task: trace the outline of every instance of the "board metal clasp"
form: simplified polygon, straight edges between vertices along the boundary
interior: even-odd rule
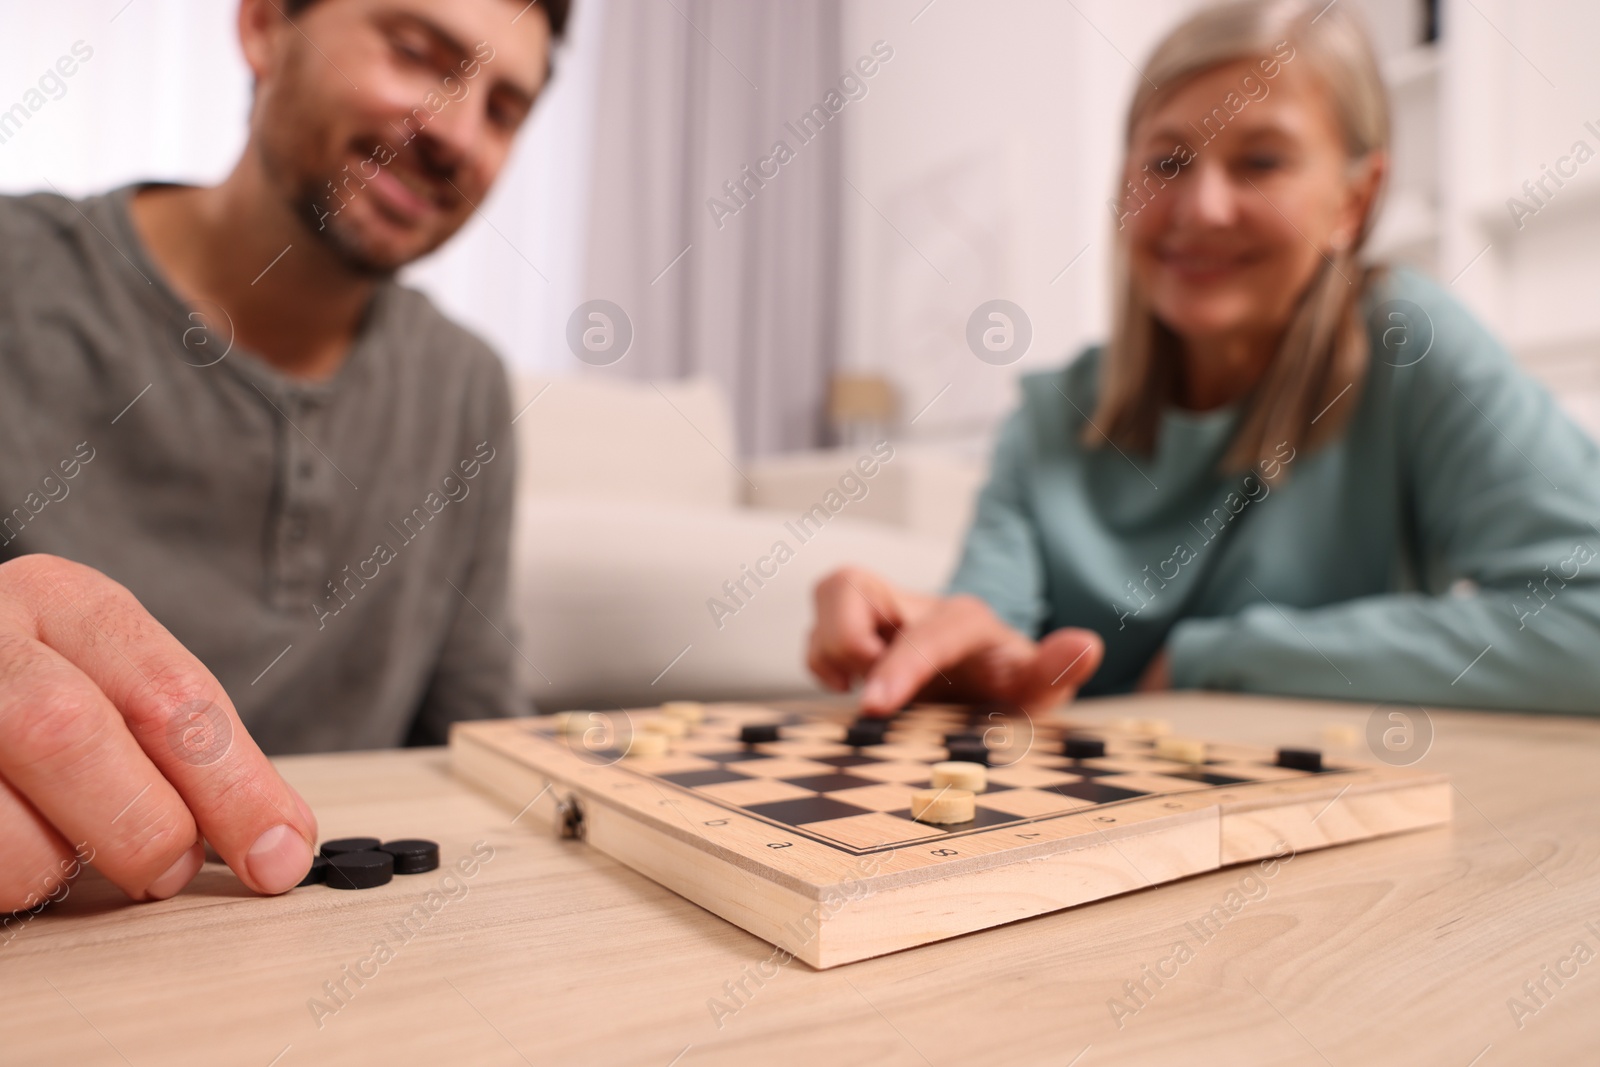
[[[570,793],[563,797],[558,796],[556,802],[558,834],[561,838],[568,839],[583,840],[585,836],[585,828],[583,807],[576,793]]]

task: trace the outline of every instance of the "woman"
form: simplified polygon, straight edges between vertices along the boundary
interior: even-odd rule
[[[1170,34],[1151,57],[1130,109],[1117,229],[1117,303],[1111,340],[1060,370],[1024,378],[1022,406],[1004,426],[959,567],[944,598],[910,594],[858,569],[833,574],[819,586],[809,666],[836,690],[864,678],[863,710],[884,713],[914,696],[1003,700],[1036,710],[1084,694],[1171,687],[1235,689],[1316,697],[1577,712],[1593,711],[1600,685],[1599,459],[1595,447],[1446,291],[1408,271],[1367,268],[1359,260],[1386,169],[1388,106],[1369,45],[1341,7],[1253,0],[1202,11]]]

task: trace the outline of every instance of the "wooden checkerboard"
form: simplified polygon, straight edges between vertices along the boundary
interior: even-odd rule
[[[654,709],[589,715],[579,729],[560,729],[548,718],[458,723],[450,736],[453,769],[520,810],[519,816],[543,819],[817,968],[827,967],[921,944],[1233,864],[1447,822],[1451,790],[1444,776],[1388,766],[1329,765],[1311,772],[1278,766],[1273,750],[1212,742],[1200,764],[1158,758],[1154,740],[1128,732],[1080,729],[1065,719],[1032,720],[980,709],[921,705],[898,714],[881,743],[856,748],[844,742],[850,713],[826,705],[705,705],[705,719],[658,757],[624,758],[632,733]],[[972,822],[938,827],[912,818],[910,794],[929,785],[931,764],[948,759],[947,736],[981,735],[991,767]],[[1104,756],[1073,760],[1063,754],[1066,737],[1101,737]],[[776,724],[780,739],[751,745],[739,741],[742,727]]]

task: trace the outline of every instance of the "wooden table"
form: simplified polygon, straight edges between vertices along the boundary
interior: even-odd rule
[[[826,972],[768,963],[773,948],[586,847],[513,822],[513,814],[450,776],[442,749],[285,758],[278,763],[317,811],[324,835],[420,836],[439,840],[447,867],[479,850],[472,876],[435,872],[359,893],[312,887],[267,900],[249,895],[224,867],[209,863],[187,892],[162,904],[130,905],[94,873],[0,946],[0,1063],[96,1065],[501,1064],[934,1064],[1438,1064],[1450,1067],[1597,1062],[1600,1012],[1600,721],[1433,711],[1433,747],[1417,766],[1451,773],[1457,787],[1454,826],[1296,856],[1271,877],[1243,882],[1253,866],[1225,870]],[[1180,733],[1258,743],[1313,743],[1330,722],[1364,729],[1372,708],[1192,694],[1082,703],[1083,717],[1167,717]],[[1248,902],[1204,944],[1189,925],[1241,888]],[[325,982],[350,991],[334,1000]]]

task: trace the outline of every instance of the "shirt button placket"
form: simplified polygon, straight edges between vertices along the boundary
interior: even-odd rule
[[[289,606],[315,598],[315,569],[312,565],[311,534],[311,511],[307,488],[308,477],[302,472],[308,469],[314,471],[305,435],[307,406],[299,393],[291,391],[284,396],[283,409],[289,424],[285,427],[278,474],[283,504],[279,517],[277,536],[282,581],[279,591],[279,606]]]

